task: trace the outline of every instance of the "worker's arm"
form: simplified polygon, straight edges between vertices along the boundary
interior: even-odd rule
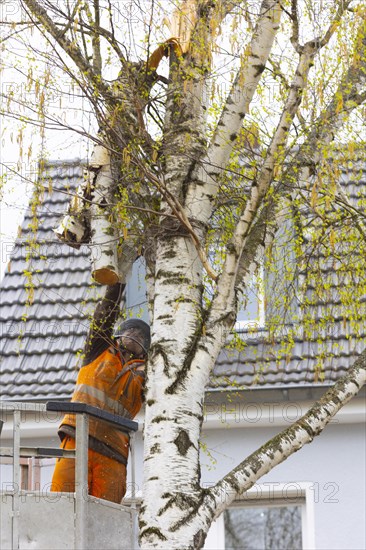
[[[126,283],[117,283],[114,285],[107,286],[106,292],[104,298],[98,303],[94,313],[93,318],[84,349],[84,354],[83,365],[87,364],[91,362],[110,346],[114,343],[112,337],[115,323],[120,311],[120,304]]]
[[[121,394],[119,400],[123,407],[129,411],[132,419],[138,413],[144,400],[145,371],[144,373],[145,363],[138,362],[126,373],[121,390]]]

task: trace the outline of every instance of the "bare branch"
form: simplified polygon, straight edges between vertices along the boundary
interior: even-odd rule
[[[319,46],[321,48],[325,46],[329,41],[338,27],[341,19],[345,11],[347,11],[350,4],[353,0],[338,0],[338,7],[337,12],[333,20],[329,26],[324,36],[320,41]]]
[[[87,79],[89,83],[94,85],[96,90],[97,90],[104,95],[110,93],[109,86],[101,79],[99,75],[96,75],[93,69],[76,44],[68,39],[64,34],[64,31],[59,29],[54,23],[47,13],[47,11],[35,0],[22,0],[30,12],[32,21],[36,24],[40,22],[45,29],[56,41],[59,45],[70,57],[74,62],[78,68]]]
[[[298,4],[297,0],[292,0],[291,7],[291,17],[293,24],[293,32],[290,40],[295,50],[299,53],[301,53],[301,48],[299,44],[299,31],[298,10]]]
[[[81,0],[78,0],[75,4],[74,8],[70,14],[70,11],[68,17],[67,15],[68,21],[68,22],[64,28],[63,26],[62,32],[64,36],[70,29],[72,25],[75,21],[75,19],[77,12],[79,9],[81,5]],[[68,7],[69,9],[69,4]]]

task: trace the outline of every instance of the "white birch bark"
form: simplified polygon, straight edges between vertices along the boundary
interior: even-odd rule
[[[203,546],[210,525],[231,503],[254,485],[256,481],[320,434],[340,409],[361,390],[366,381],[366,352],[365,350],[345,377],[338,381],[334,387],[327,391],[321,399],[311,407],[303,417],[269,441],[242,462],[210,489],[201,490],[189,486],[183,478],[183,486],[185,493],[181,493],[181,485],[173,486],[173,492],[169,489],[169,496],[161,501],[162,507],[157,509],[157,519],[143,515],[143,521],[147,520],[150,525],[156,525],[155,529],[145,529],[149,536],[144,536],[144,526],[142,530],[142,548],[172,548],[198,549]],[[155,492],[149,497],[154,498],[162,493],[161,481],[163,475],[156,481]],[[175,512],[165,517],[169,500],[175,503]],[[163,464],[155,473],[161,471]]]
[[[147,385],[144,439],[144,502],[149,504],[141,510],[140,522],[143,546],[179,548],[182,542],[171,533],[167,534],[173,524],[180,521],[182,514],[180,499],[196,490],[199,473],[199,454],[198,443],[202,417],[202,397],[205,386],[195,383],[195,389],[186,377],[190,370],[189,357],[189,350],[194,349],[196,334],[200,327],[201,292],[201,265],[192,242],[188,237],[171,238],[168,233],[167,238],[159,240],[156,261],[154,308],[153,342],[148,365],[148,375],[159,381],[157,385]],[[178,491],[178,502],[173,502]],[[166,546],[162,546],[164,540],[168,541]]]
[[[213,300],[208,323],[215,326],[229,306],[235,310],[235,286],[240,263],[247,237],[261,206],[262,201],[266,194],[272,181],[273,173],[276,161],[283,162],[279,155],[285,144],[289,130],[301,100],[301,94],[306,84],[307,77],[315,51],[314,47],[308,46],[301,55],[298,66],[281,116],[269,148],[268,152],[257,181],[253,182],[252,188],[243,213],[236,226],[235,231],[227,252],[221,276],[217,286],[217,292]]]
[[[91,170],[97,172],[93,181],[92,202],[90,209],[90,225],[91,231],[90,244],[92,268],[92,276],[96,282],[106,285],[112,285],[119,281],[118,260],[117,251],[118,233],[111,218],[110,205],[113,204],[113,179],[111,169],[111,161],[109,151],[104,147],[97,144],[94,148],[89,165]]]
[[[212,200],[217,190],[219,177],[226,166],[243,123],[244,118],[247,113],[266,63],[270,54],[275,36],[278,29],[282,11],[278,0],[263,0],[260,15],[247,53],[243,59],[242,65],[232,86],[215,133],[205,156],[201,161],[201,167],[197,179],[197,183],[192,183],[189,190],[187,201],[189,215],[197,219],[202,223],[207,223],[211,212]]]

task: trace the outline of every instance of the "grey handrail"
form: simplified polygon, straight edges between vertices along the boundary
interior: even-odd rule
[[[113,425],[118,429],[125,431],[132,431],[136,432],[138,429],[138,423],[119,415],[113,414],[88,404],[76,402],[55,401],[51,401],[46,403],[46,410],[48,411],[61,412],[73,414],[82,414],[84,413],[97,419],[105,421]]]
[[[10,448],[0,447],[0,453],[4,456],[13,456],[13,483],[14,487],[13,496],[12,525],[12,548],[19,548],[20,482],[20,456],[51,456],[58,457],[62,456],[76,459],[75,478],[75,549],[86,549],[87,508],[88,478],[87,466],[88,458],[88,434],[89,416],[110,424],[116,429],[122,431],[134,440],[134,434],[138,429],[138,423],[129,419],[105,411],[84,403],[64,401],[51,401],[45,404],[37,404],[6,402],[0,402],[0,410],[6,413],[10,411],[13,415],[13,453]],[[67,451],[60,449],[41,447],[20,447],[20,434],[21,412],[34,412],[39,410],[75,414],[76,418],[76,449]],[[131,441],[131,462],[132,486],[134,489],[135,479],[135,470],[133,462],[133,441]],[[0,432],[4,421],[0,420]],[[132,507],[136,513],[134,503]],[[133,499],[136,497],[133,490]]]

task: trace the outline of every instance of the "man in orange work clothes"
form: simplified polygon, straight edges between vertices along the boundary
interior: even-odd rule
[[[84,360],[78,375],[72,401],[86,403],[132,420],[139,411],[143,402],[144,372],[144,363],[150,344],[150,330],[148,325],[140,319],[129,319],[122,324],[117,334],[113,338],[113,328],[119,313],[119,306],[125,284],[118,283],[107,287],[105,296],[96,307],[91,328],[86,342]],[[129,439],[128,435],[114,428],[105,422],[89,417],[88,482],[89,494],[113,502],[120,503],[126,491],[126,470],[129,446]],[[61,458],[57,460],[52,480],[51,491],[75,492],[75,459]],[[66,414],[63,419],[59,429],[62,449],[74,449],[76,419],[74,414]]]

